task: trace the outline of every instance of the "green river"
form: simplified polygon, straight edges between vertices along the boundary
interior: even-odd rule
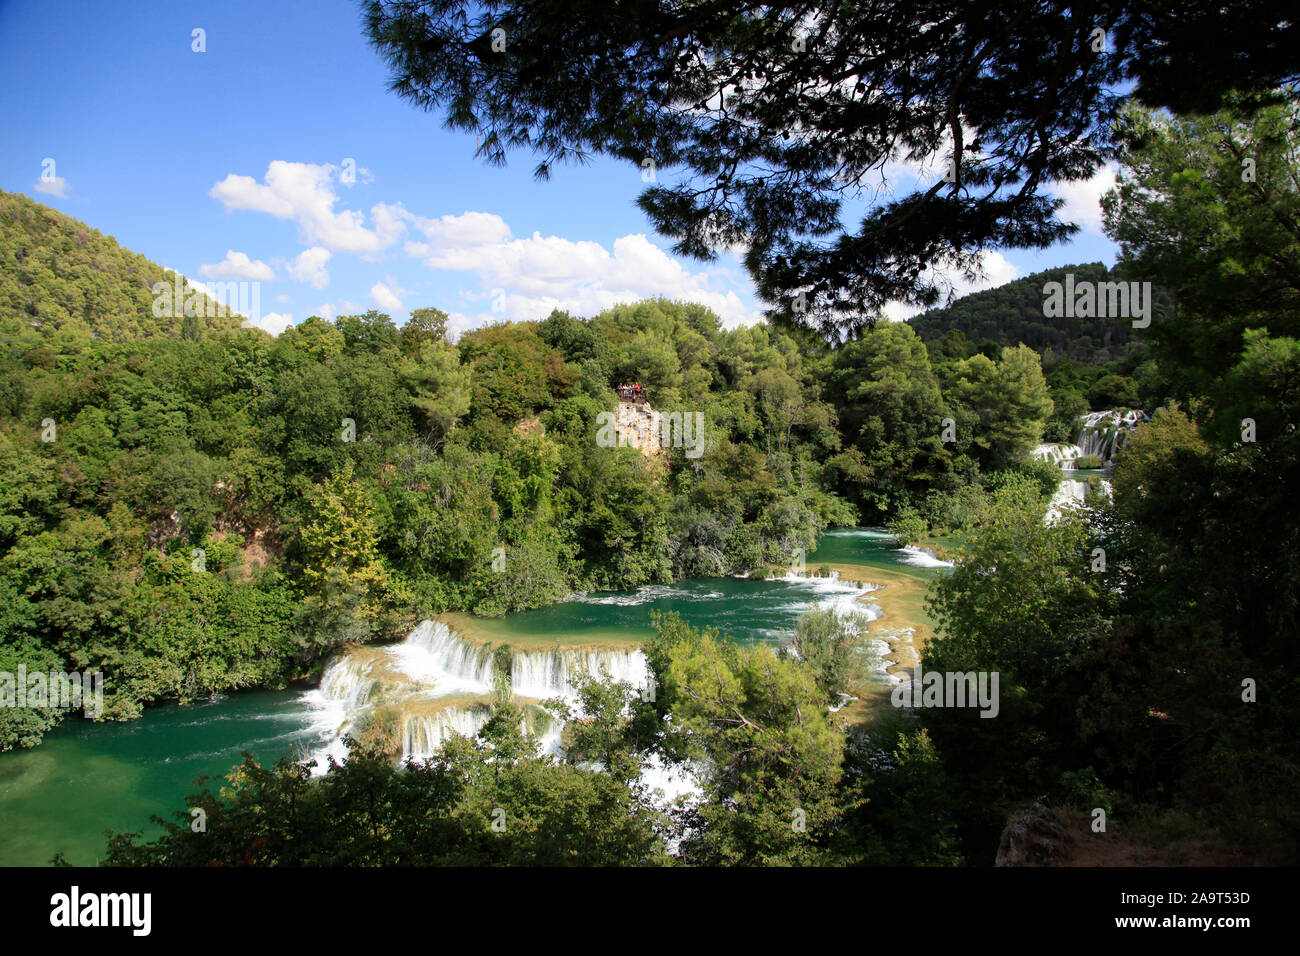
[[[153,831],[150,814],[170,814],[182,807],[196,777],[224,775],[248,751],[263,763],[284,756],[308,757],[338,750],[339,709],[323,701],[320,689],[302,688],[234,693],[187,706],[168,704],[150,708],[139,720],[117,723],[69,718],[33,750],[0,754],[0,865],[46,865],[58,851],[74,864],[94,865],[104,853],[106,831]],[[452,627],[492,641],[507,640],[517,647],[633,645],[651,633],[650,611],[676,611],[695,626],[712,625],[735,640],[776,642],[790,632],[799,613],[814,605],[856,606],[884,616],[878,623],[908,630],[920,622],[919,597],[926,583],[941,573],[943,565],[917,549],[896,550],[883,533],[864,529],[829,531],[806,561],[809,573],[826,564],[839,570],[845,581],[782,579],[696,579],[624,592],[583,594],[548,607],[491,620],[449,616]],[[846,583],[851,579],[886,585],[883,591],[868,593],[865,604],[855,603],[865,589]],[[895,604],[882,599],[893,591]]]

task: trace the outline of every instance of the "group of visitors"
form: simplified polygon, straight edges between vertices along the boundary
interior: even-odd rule
[[[620,385],[617,390],[621,400],[628,402],[641,402],[646,401],[646,394],[645,385],[638,383]]]

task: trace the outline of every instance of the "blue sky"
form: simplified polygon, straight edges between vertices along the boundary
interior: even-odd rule
[[[422,113],[387,91],[387,69],[364,39],[358,7],[350,0],[251,2],[134,2],[114,5],[54,0],[0,0],[0,188],[44,202],[117,239],[124,246],[197,280],[246,279],[261,282],[259,323],[273,332],[313,314],[330,316],[379,307],[403,323],[410,308],[433,305],[452,313],[456,329],[499,319],[543,318],[556,305],[587,316],[610,304],[658,294],[705,302],[730,325],[754,321],[762,308],[743,269],[729,256],[711,264],[673,257],[633,202],[644,185],[639,168],[610,161],[555,168],[547,183],[532,178],[533,156],[513,153],[506,169],[487,166],[473,157],[475,137],[443,130],[440,115]],[[1085,227],[1072,244],[1038,252],[1004,250],[988,258],[988,286],[1058,264],[1114,259],[1114,247],[1100,232],[1096,200],[1107,184],[1107,174],[1067,190],[1069,216]],[[203,29],[205,52],[194,52],[194,29]]]

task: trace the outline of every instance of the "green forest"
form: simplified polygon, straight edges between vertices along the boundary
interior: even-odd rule
[[[1071,316],[1045,317],[1043,287],[1049,282],[1062,282],[1068,273],[1078,281],[1104,282],[1120,280],[1119,272],[1097,262],[1044,270],[994,288],[970,293],[943,308],[932,309],[907,320],[929,347],[942,342],[949,335],[956,342],[968,341],[981,351],[1023,343],[1034,349],[1048,366],[1067,360],[1089,365],[1102,365],[1123,360],[1141,345],[1130,320],[1117,316]]]
[[[43,264],[10,276],[11,298],[35,304],[39,318],[8,318],[2,376],[4,664],[104,670],[109,718],[134,717],[145,703],[249,686],[275,686],[303,674],[340,644],[392,638],[421,618],[452,609],[490,615],[548,604],[576,590],[630,588],[693,576],[754,572],[789,564],[827,528],[942,512],[949,494],[1032,474],[1049,494],[1056,476],[1022,457],[1039,437],[1052,407],[1036,354],[1023,347],[932,365],[925,347],[905,324],[888,325],[837,351],[807,333],[765,325],[729,331],[703,306],[659,300],[619,306],[585,320],[557,311],[541,322],[499,324],[447,341],[445,312],[418,308],[400,329],[385,313],[307,319],[276,338],[223,317],[132,335],[147,307],[133,301],[157,267],[98,274],[96,258],[131,258],[102,236],[23,197],[5,195],[3,255]],[[598,415],[616,408],[615,384],[636,378],[657,409],[704,415],[704,453],[669,447],[665,461],[597,443]],[[56,714],[4,712],[0,746],[30,746]],[[957,422],[956,441],[941,440],[946,417]],[[508,572],[493,571],[499,548]]]

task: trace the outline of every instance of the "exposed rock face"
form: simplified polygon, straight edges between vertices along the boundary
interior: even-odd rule
[[[652,408],[646,403],[620,402],[617,409],[615,425],[618,446],[627,445],[638,449],[648,456],[658,454],[662,449],[662,414]]]
[[[1055,813],[1041,802],[1036,802],[1031,807],[1012,818],[1008,823],[1002,834],[995,862],[995,866],[1044,866],[1062,862],[1067,852],[1067,834]]]

